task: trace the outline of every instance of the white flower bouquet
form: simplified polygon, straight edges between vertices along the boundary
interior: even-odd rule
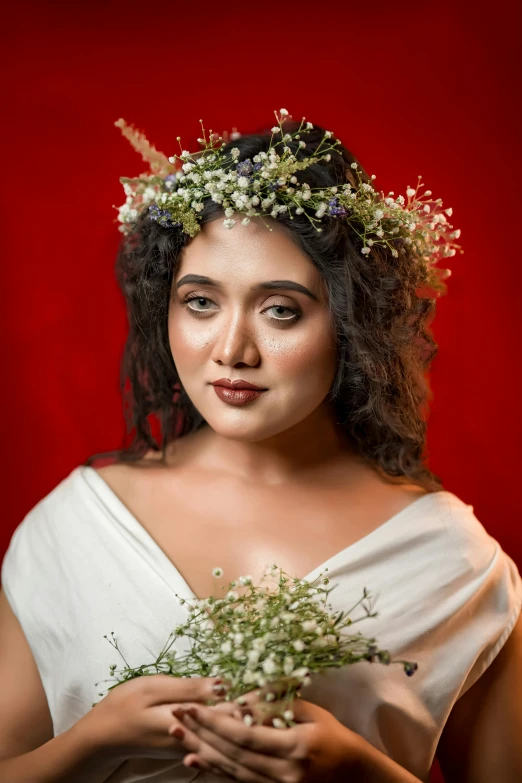
[[[228,684],[227,700],[234,700],[240,705],[245,703],[244,694],[267,685],[275,686],[284,695],[285,709],[280,717],[273,718],[273,725],[279,728],[293,726],[292,702],[301,688],[311,683],[311,674],[363,661],[385,664],[400,663],[409,677],[418,669],[417,663],[401,660],[392,660],[388,651],[377,649],[376,640],[346,630],[364,618],[377,616],[373,609],[370,593],[364,588],[362,598],[347,611],[332,612],[327,600],[333,587],[328,588],[329,579],[323,576],[328,567],[312,582],[291,578],[274,563],[261,581],[278,576],[275,590],[262,585],[255,587],[249,575],[230,582],[225,598],[210,597],[190,603],[178,596],[181,604],[189,603],[191,609],[187,621],[174,629],[155,661],[130,668],[121,652],[114,632],[107,638],[124,660],[125,666],[118,670],[116,663],[110,666],[111,679],[102,682],[114,682],[106,692],[131,679],[141,676],[164,674],[180,677],[219,677]],[[180,656],[173,648],[176,640],[183,637],[191,639],[191,650]],[[218,567],[213,569],[214,578],[222,578],[223,570]],[[353,619],[352,612],[360,606],[364,613]],[[267,692],[265,701],[274,701],[276,694]]]

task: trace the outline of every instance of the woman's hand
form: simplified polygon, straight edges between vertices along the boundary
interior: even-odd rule
[[[151,758],[177,758],[183,749],[178,739],[168,732],[174,721],[173,710],[179,703],[189,701],[196,703],[219,702],[224,696],[214,689],[216,678],[174,677],[162,674],[134,678],[115,687],[80,720],[82,734],[92,747],[109,757],[127,759],[132,757]],[[215,710],[215,706],[206,708]]]
[[[329,783],[337,783],[341,775],[355,772],[358,766],[361,737],[345,727],[329,712],[309,702],[296,698],[291,708],[297,725],[287,729],[279,729],[263,725],[246,726],[239,714],[247,709],[235,706],[235,712],[230,712],[233,702],[221,704],[214,707],[184,703],[172,711],[184,726],[173,725],[170,730],[190,753],[184,759],[185,766],[197,766],[249,783]],[[276,711],[281,702],[273,702],[271,706]]]

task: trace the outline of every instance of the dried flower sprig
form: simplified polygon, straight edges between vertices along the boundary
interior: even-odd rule
[[[118,671],[116,663],[110,666],[111,679],[102,682],[115,682],[106,692],[133,678],[161,673],[181,677],[219,677],[228,683],[227,700],[235,700],[240,705],[245,703],[245,694],[268,685],[283,685],[285,708],[282,715],[273,719],[273,726],[280,727],[294,725],[291,705],[300,688],[311,683],[311,672],[321,673],[361,661],[401,664],[409,677],[417,670],[417,663],[401,660],[392,660],[388,651],[378,649],[375,638],[366,638],[360,633],[344,633],[347,629],[366,617],[377,617],[369,591],[364,589],[362,598],[350,609],[332,613],[326,598],[335,587],[326,588],[330,580],[323,576],[328,567],[312,582],[292,578],[274,563],[262,579],[275,577],[275,572],[279,570],[276,590],[253,585],[251,576],[243,576],[229,583],[226,597],[199,599],[192,603],[178,596],[181,605],[188,603],[190,611],[187,621],[174,629],[155,661],[135,667],[130,667],[120,650],[113,632],[109,641],[127,664]],[[172,649],[177,638],[191,639],[191,651],[182,656]],[[365,613],[353,619],[352,612],[360,605]],[[215,578],[221,578],[223,570],[218,567],[212,570]],[[267,692],[266,701],[275,699]]]
[[[405,197],[376,191],[371,183],[364,181],[357,163],[351,163],[352,172],[346,177],[353,181],[326,188],[312,188],[305,182],[299,182],[297,173],[322,160],[330,161],[332,152],[341,142],[328,130],[310,157],[299,160],[288,145],[288,141],[298,141],[298,150],[306,147],[304,137],[315,127],[303,117],[297,130],[291,133],[284,132],[283,121],[290,116],[285,108],[275,113],[277,125],[273,127],[268,150],[239,162],[240,148],[231,148],[229,156],[221,151],[227,142],[210,131],[208,140],[201,119],[202,137],[197,140],[203,149],[193,153],[183,149],[178,135],[181,153],[168,158],[149,144],[144,135],[120,119],[115,123],[151,167],[151,171],[136,178],[121,177],[127,200],[119,209],[120,230],[125,234],[132,234],[139,216],[147,209],[150,218],[166,228],[177,228],[193,238],[200,230],[198,216],[207,197],[223,206],[225,213],[224,227],[231,228],[236,224],[234,214],[245,214],[240,224],[248,225],[252,216],[277,218],[280,214],[305,215],[318,232],[324,230],[319,225],[324,218],[347,221],[361,241],[360,253],[367,256],[375,247],[387,246],[394,257],[407,253],[428,269],[441,260],[463,251],[455,241],[462,233],[448,222],[452,208],[442,209],[442,199],[431,200],[431,190],[420,191],[424,186],[419,175],[416,188],[408,186]],[[452,273],[446,268],[445,277]],[[236,132],[234,138],[242,136]]]

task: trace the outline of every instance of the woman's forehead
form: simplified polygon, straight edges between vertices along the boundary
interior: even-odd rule
[[[259,220],[244,226],[240,223],[229,229],[225,228],[221,220],[216,220],[202,225],[202,230],[183,249],[180,260],[180,265],[176,276],[177,280],[189,273],[204,275],[218,279],[225,287],[229,281],[239,285],[243,281],[250,285],[255,282],[277,279],[292,279],[306,286],[317,286],[319,282],[319,272],[310,259],[275,221],[267,222],[273,230],[271,231]]]

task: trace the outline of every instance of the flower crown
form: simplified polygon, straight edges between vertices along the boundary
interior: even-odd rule
[[[395,258],[406,253],[429,268],[440,259],[455,255],[457,249],[462,253],[461,246],[452,241],[460,237],[460,229],[454,230],[446,217],[452,214],[452,208],[442,209],[442,199],[430,200],[431,190],[418,194],[423,185],[420,174],[415,188],[408,186],[405,197],[375,191],[371,183],[364,181],[357,162],[351,163],[353,185],[348,182],[325,188],[311,188],[306,182],[300,183],[294,174],[321,160],[329,161],[339,141],[327,130],[311,156],[299,161],[286,142],[298,140],[298,149],[307,147],[302,138],[315,127],[304,116],[295,133],[284,133],[283,121],[290,116],[286,108],[274,113],[278,124],[272,128],[269,149],[239,162],[240,148],[234,147],[226,155],[221,149],[227,143],[210,130],[208,141],[201,121],[203,136],[197,140],[203,149],[193,153],[182,149],[179,135],[181,155],[168,157],[151,145],[143,134],[120,118],[115,124],[150,166],[150,171],[134,178],[120,177],[127,200],[119,209],[120,231],[127,235],[133,233],[137,219],[147,210],[149,218],[165,228],[179,229],[193,238],[201,229],[197,216],[203,209],[205,199],[210,198],[224,208],[226,229],[235,226],[234,214],[244,214],[241,224],[247,226],[252,216],[277,218],[278,214],[304,214],[319,233],[323,229],[318,225],[325,217],[347,222],[362,241],[360,251],[363,255],[371,253],[374,246],[387,246]],[[242,135],[235,130],[229,137],[232,141]],[[446,268],[445,277],[452,273]]]

